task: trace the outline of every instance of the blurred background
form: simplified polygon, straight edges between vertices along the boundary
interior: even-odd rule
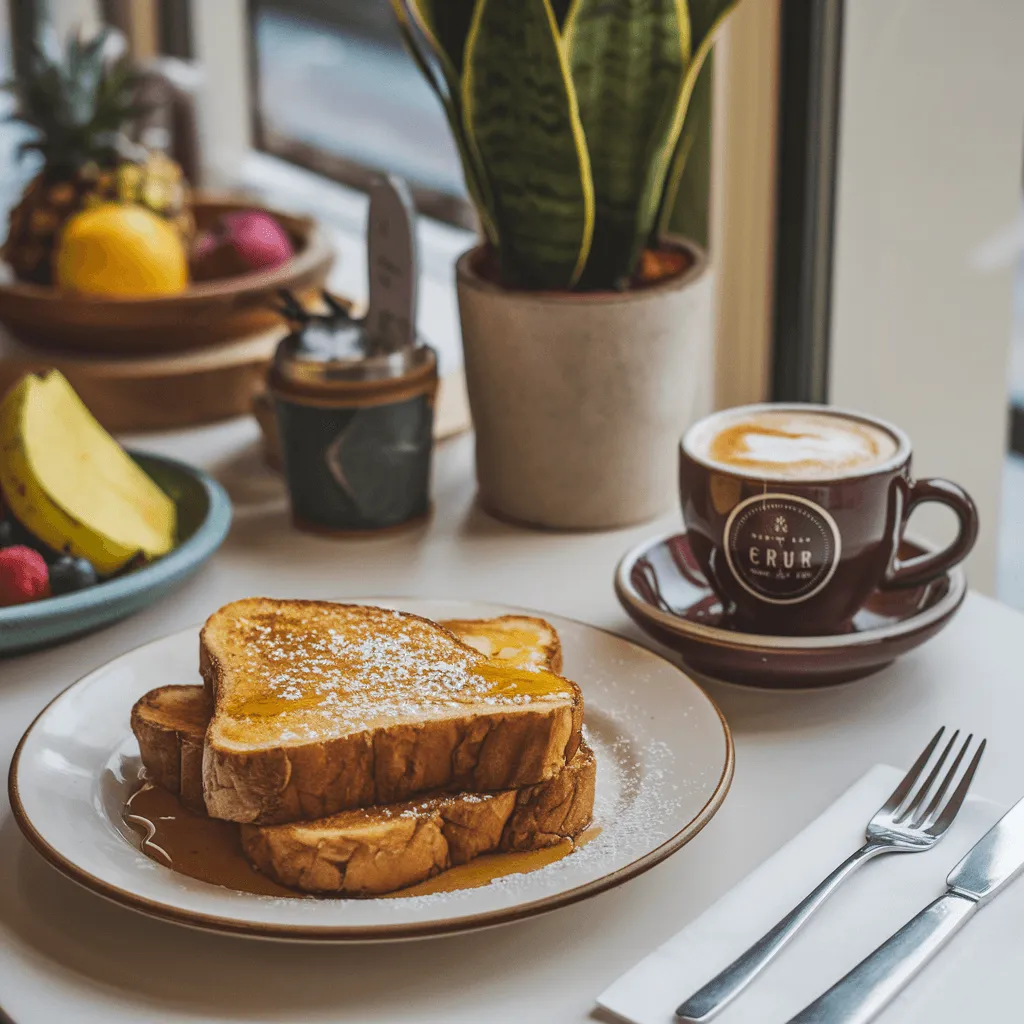
[[[745,0],[701,79],[694,115],[703,125],[688,168],[687,207],[676,211],[672,226],[708,243],[714,261],[718,296],[714,382],[708,389],[708,407],[767,398],[832,402],[878,414],[904,426],[916,442],[918,474],[948,476],[963,483],[979,501],[985,529],[970,569],[974,585],[1024,609],[1024,284],[1022,186],[1024,163],[1024,5],[1006,0],[980,0],[969,8],[953,0]],[[196,138],[167,140],[203,187],[255,195],[281,209],[313,212],[328,227],[341,255],[331,285],[359,302],[365,290],[364,187],[373,171],[393,170],[408,178],[421,214],[421,330],[439,346],[448,370],[461,363],[451,264],[472,238],[473,220],[441,109],[403,48],[387,0],[0,0],[0,71],[6,79],[27,55],[28,41],[46,24],[60,35],[109,23],[120,30],[139,64],[163,67],[194,102]],[[15,159],[22,129],[0,128],[0,207],[4,216],[34,172],[32,161]],[[941,511],[915,520],[913,531],[942,540],[950,526]]]

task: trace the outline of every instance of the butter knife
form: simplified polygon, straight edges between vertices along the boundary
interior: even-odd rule
[[[369,305],[364,323],[374,353],[391,353],[414,344],[417,295],[417,251],[414,208],[408,188],[403,180],[393,175],[376,177],[370,188],[367,244],[368,248]]]
[[[1009,810],[966,855],[947,876],[947,891],[874,951],[831,988],[792,1018],[787,1024],[867,1024],[897,995],[970,918],[978,909],[1015,879],[1024,868],[1024,802],[1023,798]]]

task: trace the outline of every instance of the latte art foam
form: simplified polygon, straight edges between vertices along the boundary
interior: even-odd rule
[[[898,442],[888,432],[867,422],[824,413],[786,410],[763,410],[750,413],[732,422],[726,421],[696,439],[695,453],[711,462],[746,473],[754,473],[769,479],[833,479],[885,463],[897,452]]]

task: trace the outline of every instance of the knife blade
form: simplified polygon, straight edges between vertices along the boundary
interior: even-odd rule
[[[948,874],[946,892],[916,916],[863,960],[838,982],[792,1018],[787,1024],[867,1024],[892,1000],[979,909],[1018,877],[1024,869],[1024,802],[1023,798],[1015,804],[979,841]]]
[[[949,890],[980,902],[990,899],[1002,888],[1014,880],[1024,868],[1024,798],[1009,810],[955,866],[946,879]]]
[[[364,326],[373,350],[378,353],[389,353],[414,344],[417,291],[417,259],[413,204],[408,188],[403,180],[393,175],[377,177],[371,185],[367,235],[369,290],[369,304]]]

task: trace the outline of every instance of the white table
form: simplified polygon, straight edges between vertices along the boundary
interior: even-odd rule
[[[147,919],[86,893],[53,871],[22,839],[5,799],[0,807],[0,1005],[17,1024],[41,1022],[321,1021],[569,1024],[590,1019],[593,998],[607,983],[694,917],[816,815],[874,762],[905,764],[940,723],[960,725],[988,736],[990,744],[975,790],[1008,803],[1024,792],[1024,666],[1024,616],[974,594],[948,629],[924,648],[870,679],[827,690],[801,693],[760,692],[719,685],[709,688],[734,730],[737,765],[732,791],[719,814],[691,844],[657,868],[611,892],[536,919],[478,934],[397,945],[322,948],[219,937]],[[223,602],[249,595],[321,597],[391,595],[479,598],[565,614],[639,639],[613,596],[611,578],[619,554],[664,523],[602,534],[557,535],[519,530],[493,521],[473,505],[471,438],[449,441],[438,453],[435,480],[436,513],[428,528],[377,540],[335,541],[299,535],[288,526],[283,486],[259,461],[254,424],[241,421],[199,431],[148,439],[139,444],[202,465],[226,484],[236,504],[236,520],[223,550],[197,577],[160,604],[121,624],[59,648],[0,662],[0,759],[6,764],[20,735],[38,711],[73,679],[134,646],[200,621]]]

